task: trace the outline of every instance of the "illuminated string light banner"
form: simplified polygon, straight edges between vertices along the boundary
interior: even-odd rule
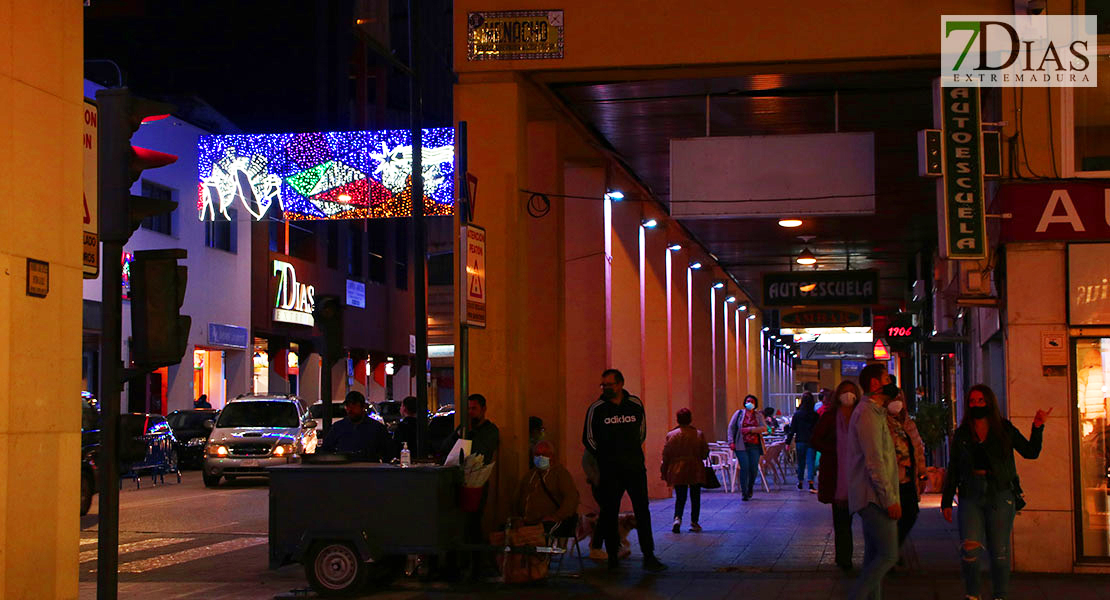
[[[412,168],[412,139],[410,130],[244,135],[200,135],[198,159],[198,218],[202,221],[231,220],[227,209],[239,205],[258,221],[269,214],[274,219],[315,220],[408,217],[413,213],[409,184]],[[454,128],[434,128],[422,130],[422,171],[424,182],[424,206],[426,216],[452,215],[454,207]]]

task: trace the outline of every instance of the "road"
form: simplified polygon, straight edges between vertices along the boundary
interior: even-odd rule
[[[122,598],[129,597],[126,590],[138,588],[143,591],[134,598],[169,597],[186,590],[193,584],[207,584],[205,597],[216,598],[227,592],[249,590],[261,597],[271,597],[275,594],[307,586],[300,566],[290,566],[274,571],[267,569],[268,484],[263,479],[249,479],[223,483],[216,489],[204,488],[199,471],[185,471],[179,484],[175,478],[166,478],[165,484],[153,485],[147,477],[137,489],[133,480],[125,480],[120,495],[120,527],[119,566]],[[92,597],[88,583],[96,581],[97,503],[95,497],[92,511],[81,519],[80,564],[81,598]]]

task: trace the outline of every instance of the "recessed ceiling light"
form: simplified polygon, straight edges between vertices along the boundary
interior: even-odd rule
[[[781,227],[788,228],[795,228],[800,226],[804,223],[798,219],[781,219],[777,222]]]

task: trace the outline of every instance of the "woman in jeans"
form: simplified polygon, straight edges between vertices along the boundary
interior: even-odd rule
[[[678,411],[676,416],[678,426],[667,434],[662,453],[661,476],[675,491],[676,499],[673,525],[672,529],[673,533],[679,533],[688,492],[691,502],[691,532],[703,531],[699,523],[700,509],[700,490],[705,481],[705,469],[704,462],[709,454],[709,448],[703,432],[691,426],[692,416],[690,409],[683,408]]]
[[[826,409],[819,420],[811,439],[812,445],[821,453],[822,459],[819,473],[818,500],[823,503],[832,505],[834,532],[835,562],[843,570],[850,571],[852,567],[853,542],[851,524],[852,516],[848,508],[848,475],[840,473],[841,467],[838,461],[839,449],[847,444],[849,433],[849,421],[855,407],[862,395],[859,386],[851,381],[842,381],[825,404]]]
[[[1038,410],[1034,418],[1030,438],[1026,439],[1010,421],[1001,417],[993,391],[987,385],[972,386],[967,396],[963,420],[952,436],[949,464],[943,489],[941,508],[945,519],[951,523],[953,495],[959,495],[958,521],[961,539],[961,562],[967,597],[976,600],[980,597],[979,561],[985,549],[990,554],[993,598],[1001,599],[1007,598],[1010,575],[1010,539],[1017,503],[1021,494],[1014,458],[1015,450],[1028,460],[1037,458],[1041,450],[1045,422],[1051,411]]]
[[[898,544],[901,548],[918,517],[920,495],[924,489],[924,484],[927,478],[924,457],[924,446],[914,421],[908,417],[903,393],[899,392],[898,396],[887,404],[888,416],[888,424],[896,451],[899,476],[899,492],[902,514],[898,521]]]
[[[745,397],[745,407],[736,411],[730,420],[728,431],[728,438],[730,447],[736,455],[740,467],[739,477],[742,493],[742,500],[749,501],[752,496],[755,480],[759,465],[759,459],[762,454],[762,434],[768,430],[763,414],[758,409],[758,400],[753,394]]]
[[[806,392],[803,396],[799,407],[794,414],[787,429],[786,445],[790,444],[792,440],[796,443],[798,490],[803,489],[803,483],[808,480],[808,488],[810,492],[815,493],[814,480],[816,469],[817,450],[811,446],[811,438],[819,417],[815,409],[815,399],[812,393]],[[808,467],[808,477],[806,480],[807,471]]]

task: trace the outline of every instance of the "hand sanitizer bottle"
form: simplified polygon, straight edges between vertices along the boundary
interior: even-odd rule
[[[407,442],[403,442],[403,447],[400,453],[400,466],[405,467],[411,466],[411,454],[407,444]]]

